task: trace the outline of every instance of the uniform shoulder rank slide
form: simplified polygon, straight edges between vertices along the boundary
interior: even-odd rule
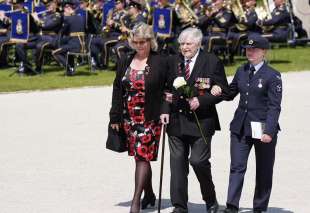
[[[279,92],[283,91],[282,90],[282,86],[281,85],[277,85],[276,87],[276,91]]]

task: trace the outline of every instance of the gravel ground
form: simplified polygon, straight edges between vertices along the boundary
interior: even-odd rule
[[[134,161],[125,154],[116,154],[105,149],[105,142],[107,134],[108,115],[111,99],[111,87],[90,88],[36,92],[0,94],[0,213],[128,213],[133,190],[134,182]],[[284,92],[280,122],[282,129],[278,141],[274,174],[274,184],[268,212],[281,213],[308,213],[310,208],[309,200],[310,188],[308,181],[310,177],[309,150],[310,150],[308,121],[310,109],[310,85],[308,81],[310,77],[310,72],[299,72],[295,73],[283,74],[283,82]],[[222,209],[225,203],[228,183],[229,163],[229,132],[228,127],[237,103],[237,99],[233,102],[223,102],[218,105],[218,109],[222,127],[222,131],[213,136],[212,155],[213,176],[216,187],[218,200]],[[241,201],[242,212],[250,212],[254,190],[255,170],[254,157],[252,152],[250,159]],[[191,169],[189,177],[189,208],[192,213],[205,212],[205,207],[201,198],[198,182]],[[171,211],[169,196],[169,150],[166,149],[165,161],[162,212],[167,213]],[[159,175],[159,162],[152,163],[154,188],[158,191]],[[156,212],[156,209],[149,209],[142,212]]]

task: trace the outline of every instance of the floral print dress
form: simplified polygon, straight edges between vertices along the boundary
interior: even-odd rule
[[[129,67],[126,72],[122,80],[125,89],[124,102],[124,110],[123,114],[124,120],[123,126],[127,137],[128,149],[128,153],[130,156],[134,156],[136,160],[151,161],[157,160],[159,142],[161,131],[161,126],[159,121],[145,121],[144,111],[145,97],[145,91],[144,70],[136,70]]]

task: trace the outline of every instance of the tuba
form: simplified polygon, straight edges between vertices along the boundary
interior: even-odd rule
[[[270,10],[269,5],[267,0],[257,0],[256,2],[256,6],[255,10],[257,14],[258,18],[258,20],[265,20],[272,19],[272,16]],[[274,26],[265,26],[261,25],[260,27],[262,28],[263,32],[266,32],[270,31],[273,27]]]
[[[198,17],[197,16],[194,11],[190,8],[189,3],[184,0],[177,0],[175,4],[175,10],[178,18],[179,18],[183,28],[188,26],[190,25],[194,25],[198,23],[199,21]]]
[[[231,5],[231,9],[233,13],[237,19],[238,20],[245,20],[243,21],[247,22],[247,17],[243,7],[240,1],[241,0],[232,0]],[[239,31],[243,31],[247,30],[247,26],[241,23],[237,23],[236,26]]]

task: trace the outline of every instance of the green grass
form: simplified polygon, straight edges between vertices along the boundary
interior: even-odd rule
[[[109,85],[113,82],[114,78],[114,72],[106,71],[99,71],[92,73],[88,70],[88,66],[82,66],[77,68],[77,72],[75,76],[69,77],[64,75],[64,69],[57,66],[44,66],[44,73],[41,75],[30,76],[28,75],[20,76],[15,73],[16,69],[15,67],[3,70],[0,70],[0,92],[8,92],[28,90],[48,90],[53,89],[72,88],[76,87],[97,86]]]
[[[269,63],[272,67],[281,72],[297,71],[301,71],[310,70],[310,48],[302,47],[298,47],[296,48],[283,48],[273,49],[269,50],[267,57]],[[235,63],[232,65],[225,66],[225,68],[227,75],[233,75],[238,67],[243,63],[246,61],[245,57],[236,57],[235,59]]]
[[[44,66],[44,74],[35,76],[20,76],[16,74],[12,74],[17,68],[0,69],[0,93],[7,92],[11,92],[29,90],[45,90],[80,87],[91,86],[98,86],[111,85],[113,81],[115,74],[113,71],[97,71],[96,73],[92,73],[89,71],[87,66],[78,67],[76,75],[73,77],[68,77],[64,76],[64,70],[56,66]],[[310,70],[310,48],[305,48],[300,47],[296,48],[288,48],[274,49],[269,51],[268,59],[272,67],[282,72]],[[227,75],[233,75],[237,67],[246,61],[244,57],[237,57],[234,64],[226,66],[225,67]]]

